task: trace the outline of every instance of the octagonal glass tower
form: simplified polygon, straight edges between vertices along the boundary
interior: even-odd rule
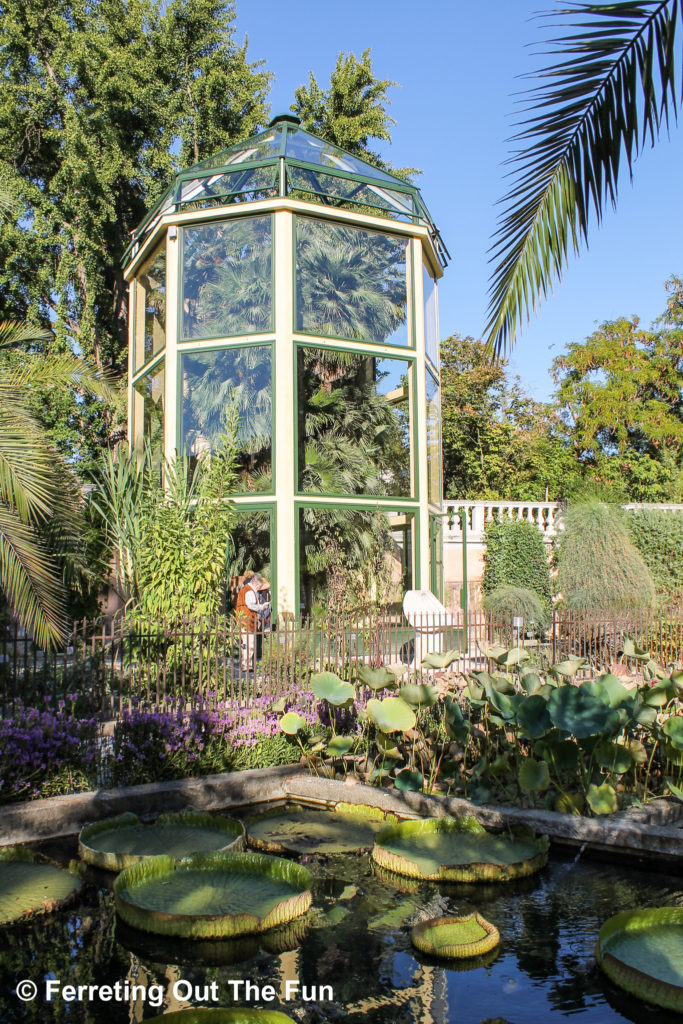
[[[216,444],[228,406],[238,406],[239,490],[234,495],[238,522],[230,540],[230,577],[254,568],[271,580],[273,601],[279,614],[308,614],[325,606],[339,569],[360,579],[374,558],[391,600],[400,600],[402,590],[421,587],[441,595],[441,448],[437,283],[447,262],[447,252],[416,187],[302,130],[295,117],[277,117],[266,131],[182,172],[133,235],[123,266],[130,288],[129,438],[171,458],[180,451],[196,458]]]

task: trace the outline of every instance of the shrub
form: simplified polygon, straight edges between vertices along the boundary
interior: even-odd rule
[[[489,613],[499,622],[511,627],[513,618],[519,616],[523,617],[525,630],[542,631],[548,624],[550,618],[548,605],[539,597],[537,593],[525,588],[506,585],[497,588],[485,597],[483,603],[484,610]]]
[[[550,574],[545,546],[538,528],[527,521],[504,518],[488,522],[485,533],[486,537],[485,573],[482,586],[485,596],[503,587],[521,588],[537,595],[548,616],[551,606],[551,589]]]
[[[558,544],[558,565],[557,586],[566,607],[583,613],[593,613],[650,609],[654,601],[655,590],[652,578],[645,562],[631,541],[626,525],[625,515],[620,508],[597,501],[590,501],[569,508],[563,517],[564,525]]]
[[[651,574],[657,593],[670,598],[683,594],[683,513],[652,510],[632,511],[628,512],[626,522],[631,539],[645,562]]]

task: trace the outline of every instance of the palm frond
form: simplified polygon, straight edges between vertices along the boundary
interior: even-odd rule
[[[12,348],[36,341],[49,341],[54,337],[51,331],[20,322],[14,321],[1,321],[0,326],[0,348]]]
[[[39,645],[47,649],[58,643],[64,634],[65,624],[62,616],[63,592],[57,578],[57,570],[34,530],[20,521],[12,509],[0,505],[0,584],[10,606]]]
[[[486,335],[496,356],[510,349],[521,321],[529,318],[565,267],[570,246],[577,253],[582,239],[585,243],[591,213],[600,222],[606,201],[616,202],[619,170],[624,155],[630,172],[633,160],[648,139],[654,142],[662,127],[668,127],[670,114],[676,115],[681,101],[679,82],[681,55],[676,49],[676,34],[683,17],[683,0],[621,0],[617,2],[571,3],[548,15],[553,24],[559,20],[567,32],[549,40],[548,52],[555,60],[533,76],[542,83],[527,92],[528,103],[513,142],[518,147],[511,158],[513,183],[502,203],[504,208],[491,250],[493,264]]]

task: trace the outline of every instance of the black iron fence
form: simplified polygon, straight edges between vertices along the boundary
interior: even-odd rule
[[[15,700],[38,707],[44,701],[69,701],[114,717],[133,701],[159,707],[169,700],[215,702],[229,699],[247,702],[255,698],[305,688],[311,673],[327,669],[349,679],[360,665],[381,666],[401,665],[419,673],[426,655],[456,649],[463,653],[453,667],[462,673],[487,668],[486,653],[491,644],[526,647],[541,668],[573,656],[587,658],[586,673],[606,670],[623,656],[625,638],[630,637],[663,665],[683,665],[683,616],[679,613],[590,617],[555,613],[550,628],[540,636],[481,614],[470,614],[466,627],[461,614],[426,615],[409,623],[401,613],[339,616],[333,620],[281,621],[275,630],[249,631],[233,617],[183,619],[176,623],[141,621],[131,617],[78,621],[59,650],[43,651],[15,623],[0,629],[0,712],[5,715]]]

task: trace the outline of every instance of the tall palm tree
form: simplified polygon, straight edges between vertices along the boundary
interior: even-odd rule
[[[516,148],[511,162],[517,173],[503,201],[504,209],[492,247],[494,267],[491,277],[489,315],[486,329],[490,346],[498,355],[512,345],[519,322],[531,315],[565,266],[569,248],[578,251],[581,240],[585,241],[591,212],[599,223],[606,201],[616,202],[619,170],[624,155],[630,173],[633,160],[648,139],[653,142],[681,106],[681,56],[680,25],[683,20],[683,0],[604,0],[598,3],[568,2],[549,14],[549,24],[558,25],[560,33],[549,40],[550,63],[534,76],[541,82],[529,91],[529,102],[513,140]]]

